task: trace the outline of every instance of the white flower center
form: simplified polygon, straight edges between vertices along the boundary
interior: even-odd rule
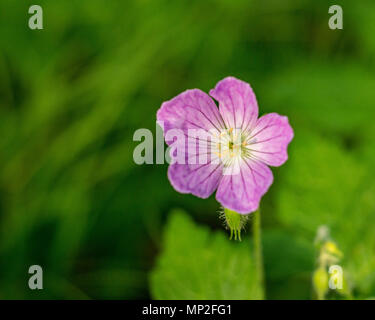
[[[247,140],[247,135],[243,133],[240,129],[228,128],[230,129],[225,129],[218,134],[214,136],[213,147],[213,153],[220,158],[224,166],[229,166],[234,163],[238,160],[242,158],[248,157],[249,151],[247,148],[248,143]]]

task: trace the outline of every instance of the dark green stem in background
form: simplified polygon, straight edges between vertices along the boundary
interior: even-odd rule
[[[263,257],[262,252],[261,229],[261,222],[260,211],[259,209],[253,213],[253,235],[254,251],[254,255],[255,267],[257,276],[258,286],[260,291],[260,295],[259,299],[264,299],[265,295],[264,282]]]

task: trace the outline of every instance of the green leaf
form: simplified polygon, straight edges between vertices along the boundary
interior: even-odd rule
[[[282,185],[276,196],[277,207],[280,220],[298,233],[312,242],[318,227],[325,224],[330,228],[332,238],[344,254],[342,264],[349,274],[349,279],[355,287],[363,294],[372,294],[375,289],[375,235],[373,231],[375,227],[375,183],[371,168],[368,168],[366,163],[356,158],[346,150],[329,140],[314,134],[299,132],[290,151],[290,159],[282,172]]]
[[[344,238],[340,241],[345,245],[344,250],[344,262],[350,275],[350,280],[352,280],[358,290],[363,296],[374,295],[375,291],[375,235],[374,231],[375,227],[375,176],[368,174],[359,191],[355,194],[349,216],[347,217],[345,226],[342,230],[340,239]]]
[[[249,241],[235,242],[229,241],[228,236],[221,232],[211,232],[208,228],[196,225],[189,216],[180,211],[172,211],[165,232],[163,250],[151,275],[151,287],[152,297],[156,299],[259,299],[260,291],[256,283],[255,271]]]
[[[336,144],[315,134],[298,132],[290,149],[289,161],[282,171],[282,187],[277,195],[277,203],[279,215],[283,222],[296,228],[300,228],[304,232],[308,230],[313,237],[318,227],[324,224],[336,230],[342,230],[351,212],[355,195],[365,174],[364,166]]]

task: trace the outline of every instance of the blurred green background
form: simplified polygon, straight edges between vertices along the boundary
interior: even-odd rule
[[[263,241],[267,299],[315,299],[312,279],[320,252],[314,241],[318,226],[329,226],[332,239],[343,254],[340,264],[344,269],[353,299],[375,297],[375,4],[374,0],[329,2],[322,0],[248,0],[114,1],[92,0],[27,1],[1,0],[0,8],[0,299],[71,299],[226,298],[249,299],[257,297],[257,289],[253,283],[250,231],[245,232],[241,243],[229,240],[218,214],[219,205],[213,197],[204,200],[175,192],[166,177],[167,165],[136,165],[133,161],[133,132],[139,128],[148,128],[155,132],[155,115],[162,102],[189,88],[200,88],[206,92],[225,76],[235,76],[251,84],[257,96],[261,113],[277,112],[288,116],[295,131],[295,137],[289,148],[289,162],[274,170],[275,182],[262,201]],[[344,14],[344,30],[328,29],[328,7],[333,4],[341,4]],[[28,9],[31,4],[41,4],[44,15],[44,30],[28,29]],[[34,264],[41,265],[44,271],[44,290],[28,289],[28,267]],[[329,292],[326,298],[339,299],[347,296]]]

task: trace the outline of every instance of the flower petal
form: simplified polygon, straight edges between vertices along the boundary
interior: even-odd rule
[[[248,148],[253,156],[265,163],[272,166],[280,166],[288,159],[287,148],[294,135],[293,130],[290,125],[287,117],[279,115],[276,113],[272,113],[265,115],[258,119],[256,126],[252,132],[249,141],[250,144]]]
[[[227,77],[217,83],[216,87],[210,91],[210,95],[218,101],[220,113],[228,128],[232,128],[250,130],[255,126],[258,115],[258,106],[255,95],[249,84],[233,77]]]
[[[264,163],[254,160],[246,159],[248,160],[241,160],[240,167],[240,171],[238,174],[228,175],[224,175],[220,182],[216,195],[216,199],[226,208],[230,209],[242,214],[247,214],[253,212],[258,209],[261,197],[267,192],[273,181],[273,175],[271,170]]]
[[[222,165],[209,163],[207,164],[184,164],[174,163],[169,166],[168,171],[168,177],[175,190],[181,193],[191,193],[196,196],[203,198],[209,197],[216,189],[222,176]]]
[[[163,103],[157,114],[157,120],[159,124],[164,123],[164,133],[171,129],[182,129],[187,136],[187,129],[201,129],[208,131],[213,129],[219,131],[220,131],[224,124],[216,105],[209,95],[198,89],[190,89],[192,90],[187,90],[170,100]],[[170,140],[165,142],[170,143]]]

